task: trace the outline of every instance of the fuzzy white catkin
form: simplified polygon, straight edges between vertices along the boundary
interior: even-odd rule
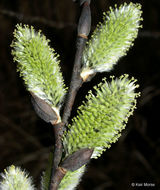
[[[23,170],[19,167],[16,167],[12,165],[13,166],[11,166],[6,169],[5,169],[4,173],[1,173],[0,188],[0,190],[35,190],[34,186],[32,182],[32,178],[30,177],[29,176],[27,172]]]

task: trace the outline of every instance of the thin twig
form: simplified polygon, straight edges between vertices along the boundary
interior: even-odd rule
[[[68,120],[71,114],[72,109],[74,101],[78,91],[81,86],[83,82],[83,81],[80,76],[82,58],[82,54],[86,43],[87,37],[90,31],[91,18],[90,17],[90,9],[89,5],[90,1],[86,0],[83,5],[82,13],[79,22],[78,27],[77,48],[76,54],[75,57],[73,70],[71,80],[70,86],[63,113],[62,122],[62,123],[55,125],[54,126],[55,143],[54,156],[53,165],[52,170],[49,190],[57,190],[58,186],[65,175],[66,171],[67,172],[64,168],[58,167],[59,164],[62,156],[62,137],[65,126],[68,125]]]
[[[25,164],[29,162],[31,162],[37,160],[38,160],[38,159],[42,154],[44,159],[46,157],[47,157],[50,151],[50,148],[45,148],[47,147],[43,148],[42,148],[36,151],[30,153],[26,155],[25,155],[19,159],[19,160],[14,162],[14,165],[20,165]]]
[[[28,16],[21,13],[19,13],[9,10],[4,9],[0,9],[0,14],[8,17],[16,19],[21,22],[32,23],[40,23],[47,26],[58,29],[63,29],[69,27],[71,27],[75,29],[77,26],[77,24],[75,24],[72,22],[59,22],[50,20],[43,17],[35,16]],[[144,31],[140,31],[138,35],[139,38],[148,38],[159,39],[160,37],[160,32],[158,31],[152,31],[142,30]],[[96,26],[93,25],[92,28],[92,30],[94,30]]]
[[[55,178],[60,180],[62,178],[57,178],[56,174],[59,175],[59,172],[56,172],[58,165],[61,159],[62,151],[62,141],[61,139],[65,125],[67,122],[70,115],[75,98],[78,90],[82,84],[82,80],[80,77],[80,70],[81,64],[80,66],[81,60],[81,55],[84,47],[85,41],[83,40],[81,41],[83,46],[78,46],[76,54],[75,59],[71,82],[69,91],[68,96],[64,110],[63,118],[62,119],[63,123],[61,123],[57,125],[54,126],[55,145],[54,153],[54,157],[52,170],[51,181],[50,190],[53,190],[57,188],[57,185],[54,185],[58,183],[56,181]]]
[[[34,136],[33,136],[26,131],[22,128],[16,124],[10,119],[6,116],[1,114],[0,115],[0,122],[10,127],[18,133],[23,137],[27,139],[29,142],[33,144],[39,148],[43,147],[42,146],[38,140],[39,139],[34,138]]]
[[[57,188],[57,179],[61,180],[59,179],[62,179],[56,176],[59,175],[57,176],[62,176],[64,175],[60,175],[60,171],[59,170],[57,171],[58,166],[60,162],[62,155],[62,142],[61,138],[62,140],[63,130],[63,124],[62,122],[56,125],[53,125],[55,139],[54,154],[54,155],[51,171],[50,183],[49,190],[51,190]],[[60,181],[58,184],[59,185]]]
[[[76,28],[76,24],[74,24],[71,22],[58,22],[46,19],[47,18],[36,16],[28,16],[21,13],[18,13],[10,10],[0,9],[0,14],[6,16],[7,16],[11,18],[18,19],[16,20],[23,22],[21,21],[28,23],[40,23],[48,26],[51,27],[59,29],[62,29],[68,27],[72,27]]]
[[[79,20],[78,27],[77,47],[77,49],[74,62],[74,66],[73,68],[71,81],[68,95],[65,106],[62,120],[65,125],[68,125],[68,119],[70,116],[73,104],[76,96],[79,89],[83,83],[83,81],[81,77],[80,77],[82,57],[83,52],[87,39],[88,34],[89,36],[91,25],[91,16],[90,9],[89,5],[88,0],[86,0],[86,2],[83,1],[83,7],[81,15]]]
[[[71,113],[72,107],[77,93],[83,82],[81,78],[80,77],[81,62],[81,58],[82,54],[86,41],[87,40],[80,37],[78,37],[77,42],[78,42],[77,45],[78,46],[77,49],[74,64],[70,86],[70,87],[64,110],[63,118],[62,119],[63,123],[68,124],[68,119]]]
[[[73,70],[71,82],[68,96],[64,110],[63,118],[62,119],[63,123],[58,124],[54,126],[55,145],[54,153],[54,157],[52,170],[52,174],[51,178],[53,179],[54,178],[54,174],[56,170],[61,159],[62,153],[62,144],[61,140],[64,128],[67,123],[69,117],[71,112],[72,108],[77,92],[82,84],[82,80],[80,77],[81,57],[83,49],[85,44],[85,40],[78,38],[78,40],[81,40],[82,45],[78,45],[77,52],[76,52],[74,68]],[[51,182],[52,188],[50,187],[52,190],[54,186],[53,181],[52,179]]]
[[[65,168],[58,167],[55,172],[54,175],[54,177],[52,181],[51,180],[50,190],[57,190],[59,185],[61,181],[65,175],[67,171],[68,170],[63,169]]]

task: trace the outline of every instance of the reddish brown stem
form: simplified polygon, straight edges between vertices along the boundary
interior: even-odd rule
[[[65,168],[58,167],[55,171],[54,176],[53,182],[52,180],[50,184],[50,189],[55,190],[57,190],[59,185],[61,181],[65,175],[67,171],[68,170],[63,169]]]
[[[61,182],[57,182],[56,180],[61,180],[61,178],[56,178],[56,172],[58,165],[60,162],[62,155],[62,142],[61,137],[62,139],[63,130],[68,121],[72,108],[77,92],[82,84],[82,80],[80,77],[81,58],[83,49],[86,41],[83,39],[79,37],[78,38],[78,39],[80,42],[79,46],[78,46],[76,54],[75,59],[72,77],[70,87],[68,96],[64,110],[63,118],[62,119],[63,123],[62,123],[55,125],[54,126],[55,143],[54,152],[54,156],[53,165],[52,169],[51,176],[50,190],[54,190],[56,186],[57,187],[58,187],[56,184]],[[81,44],[83,45],[80,45]]]
[[[58,123],[60,124],[54,125],[54,128],[55,139],[54,154],[53,165],[52,170],[51,181],[53,181],[54,175],[55,172],[61,159],[62,155],[62,142],[61,138],[62,140],[63,130],[63,123]]]
[[[74,63],[74,67],[73,69],[71,81],[68,95],[65,106],[64,111],[63,117],[62,120],[65,125],[69,124],[68,123],[68,119],[71,113],[72,107],[77,93],[83,82],[81,78],[80,77],[81,61],[82,54],[86,41],[86,39],[79,37],[78,36],[77,43],[78,41],[77,46],[78,46],[77,49]]]
[[[82,55],[84,48],[86,43],[87,37],[90,31],[91,18],[90,17],[90,10],[89,3],[86,1],[83,6],[83,8],[81,16],[79,22],[77,42],[77,49],[75,57],[73,70],[71,80],[70,86],[63,113],[62,122],[54,126],[55,143],[54,156],[53,165],[51,173],[51,177],[49,190],[56,190],[61,181],[65,174],[61,172],[58,166],[61,160],[62,156],[62,137],[65,126],[68,125],[68,120],[71,114],[71,112],[76,95],[83,82],[83,81],[80,76],[81,69]]]
[[[78,27],[78,32],[77,37],[78,35],[77,42],[77,49],[75,57],[74,64],[71,81],[68,95],[65,106],[62,120],[65,125],[69,124],[68,123],[68,119],[70,116],[73,104],[77,93],[83,82],[82,78],[80,76],[81,69],[82,55],[87,39],[87,37],[90,31],[91,23],[91,16],[89,4],[87,0],[85,1],[83,1],[83,7],[81,15],[79,20]]]

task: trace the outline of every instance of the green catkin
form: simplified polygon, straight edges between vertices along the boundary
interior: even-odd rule
[[[85,78],[85,75],[90,75],[94,73],[99,72],[110,71],[120,58],[125,55],[131,46],[133,46],[133,42],[137,36],[139,27],[141,27],[140,22],[142,20],[141,16],[142,12],[141,9],[141,5],[137,3],[136,4],[132,3],[128,4],[128,6],[125,2],[123,6],[122,4],[119,8],[116,5],[114,9],[110,8],[110,12],[104,13],[103,22],[98,25],[91,37],[89,41],[84,50],[83,57],[83,65],[81,74],[82,78]]]
[[[30,91],[40,98],[44,100],[51,105],[52,108],[59,108],[61,104],[66,91],[63,81],[62,73],[60,72],[58,56],[55,52],[55,50],[49,47],[49,42],[44,35],[40,32],[42,31],[36,32],[33,27],[29,27],[28,25],[24,25],[18,24],[14,32],[14,40],[11,45],[12,49],[12,54],[15,60],[18,64],[18,70],[23,78],[28,90]]]
[[[62,180],[59,186],[58,190],[74,190],[81,180],[81,178],[85,170],[85,166],[83,166],[77,170],[73,172],[69,171],[67,173]]]
[[[109,83],[104,79],[102,83],[95,87],[96,95],[95,95],[90,91],[87,97],[87,102],[80,106],[78,110],[78,114],[73,120],[71,125],[69,125],[69,131],[65,134],[63,142],[65,151],[67,156],[80,149],[85,148],[94,148],[94,152],[91,158],[96,158],[101,155],[101,154],[105,149],[110,147],[111,144],[117,141],[120,136],[121,131],[124,129],[129,117],[133,112],[136,106],[136,98],[139,94],[133,91],[139,86],[135,84],[136,80],[133,78],[128,80],[128,75],[124,75],[117,79],[112,78],[111,82]]]

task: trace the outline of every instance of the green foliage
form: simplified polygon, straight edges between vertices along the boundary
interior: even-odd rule
[[[79,183],[82,176],[85,170],[85,166],[83,166],[77,170],[73,172],[69,171],[67,173],[62,180],[58,189],[59,190],[71,190],[75,189],[75,188]]]
[[[28,177],[28,174],[24,171],[23,171],[18,167],[16,167],[12,165],[13,166],[8,167],[8,169],[3,173],[1,175],[2,178],[0,182],[0,190],[35,190],[34,186],[32,185],[32,181],[31,177]]]
[[[133,44],[134,39],[137,37],[138,31],[140,27],[140,21],[142,20],[141,15],[142,13],[140,4],[134,4],[132,3],[128,4],[128,6],[125,2],[123,6],[122,4],[118,9],[116,5],[114,9],[110,8],[110,12],[104,13],[103,22],[99,24],[92,35],[90,40],[85,48],[83,55],[83,66],[81,74],[82,78],[86,75],[92,74],[96,72],[101,72],[108,71],[112,69],[114,64],[118,61],[120,57],[124,56],[128,50]]]
[[[128,75],[124,75],[117,79],[112,78],[111,83],[107,83],[105,78],[102,83],[98,84],[99,85],[93,88],[96,92],[96,96],[90,91],[87,97],[87,102],[80,106],[78,110],[78,115],[73,120],[71,125],[69,125],[69,131],[65,134],[63,142],[65,151],[67,156],[78,150],[82,148],[94,148],[94,152],[91,158],[97,158],[105,149],[110,147],[110,144],[117,141],[120,136],[120,132],[125,128],[125,123],[127,123],[129,117],[132,113],[135,107],[136,102],[135,98],[139,95],[133,91],[139,86],[135,84],[136,80],[132,78],[133,79],[128,80]]]
[[[23,26],[18,24],[14,32],[14,40],[11,46],[13,47],[12,53],[14,57],[14,61],[18,62],[18,70],[23,78],[27,87],[27,89],[33,93],[40,98],[44,100],[52,106],[50,107],[59,107],[65,94],[66,90],[64,86],[63,81],[62,75],[60,71],[59,64],[58,56],[53,49],[49,47],[49,42],[44,35],[42,35],[40,31],[36,32],[33,27],[30,27],[26,25]]]

